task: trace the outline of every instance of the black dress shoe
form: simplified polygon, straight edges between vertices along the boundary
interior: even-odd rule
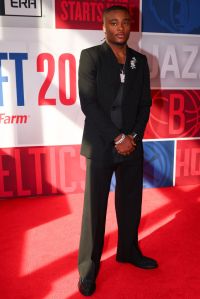
[[[95,281],[87,279],[83,279],[80,277],[78,284],[78,288],[81,294],[85,296],[90,296],[95,292],[96,286]]]
[[[130,263],[137,267],[144,269],[154,269],[158,267],[158,265],[157,261],[151,258],[141,255],[140,257],[128,259],[122,259],[118,257],[115,259],[119,262],[124,263]]]

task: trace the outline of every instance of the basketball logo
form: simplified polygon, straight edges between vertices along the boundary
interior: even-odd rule
[[[198,0],[170,0],[166,1],[154,0],[150,0],[150,8],[155,18],[159,24],[167,29],[168,31],[176,33],[187,33],[192,32],[195,28],[199,27],[199,18],[196,12],[196,8],[200,5]]]
[[[173,186],[173,167],[174,145],[174,141],[159,141],[157,142],[144,142],[144,179],[143,186],[146,188],[152,187],[156,187]]]
[[[200,90],[155,90],[152,92],[153,98],[153,104],[151,110],[150,117],[145,135],[145,138],[170,138],[191,137],[200,136]]]

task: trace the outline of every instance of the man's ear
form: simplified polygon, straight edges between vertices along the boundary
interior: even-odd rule
[[[103,26],[103,31],[106,35],[106,29],[104,23]]]

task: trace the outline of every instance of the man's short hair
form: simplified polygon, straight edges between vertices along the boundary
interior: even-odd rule
[[[107,8],[106,7],[103,11],[103,21],[104,23],[106,14],[112,11],[116,11],[119,10],[127,12],[129,14],[130,14],[129,9],[127,7],[119,5],[115,5],[111,6]]]

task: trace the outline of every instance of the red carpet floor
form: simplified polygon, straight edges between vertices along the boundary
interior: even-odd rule
[[[159,269],[151,270],[142,270],[128,264],[120,264],[115,261],[115,255],[117,236],[117,229],[114,209],[113,194],[110,194],[106,229],[105,245],[101,268],[97,281],[97,291],[91,298],[106,299],[157,299],[161,298],[172,299],[196,299],[200,298],[200,186],[195,186],[154,189],[144,189],[143,214],[140,229],[140,245],[144,253],[157,259],[160,265]],[[83,199],[83,193],[69,196],[58,196],[23,199],[13,199],[0,201],[0,227],[1,231],[0,240],[0,299],[67,299],[84,298],[77,291],[78,274],[77,269],[77,256]]]

